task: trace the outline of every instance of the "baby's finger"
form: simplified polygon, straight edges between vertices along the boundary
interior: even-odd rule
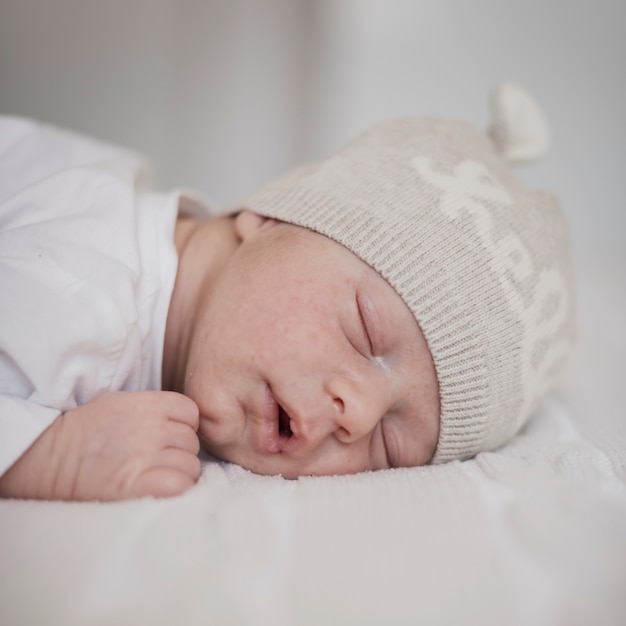
[[[136,481],[133,486],[131,497],[139,497],[150,496],[158,498],[176,496],[185,492],[195,484],[196,480],[186,473],[169,467],[154,467],[142,474]]]
[[[186,424],[173,420],[169,420],[167,425],[166,436],[166,447],[182,449],[195,455],[199,454],[200,442],[195,430]]]
[[[202,468],[201,462],[197,456],[183,450],[175,448],[166,448],[160,452],[155,465],[175,469],[188,475],[195,481],[200,476]]]
[[[170,420],[180,422],[189,426],[195,431],[199,428],[199,410],[195,402],[186,396],[175,392],[160,392],[161,399],[164,403],[164,409]]]

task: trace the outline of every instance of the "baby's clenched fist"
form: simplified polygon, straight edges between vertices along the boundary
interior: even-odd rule
[[[0,479],[0,494],[5,497],[71,500],[91,500],[112,501],[144,496],[165,497],[181,494],[196,482],[201,472],[201,464],[197,456],[199,445],[197,434],[199,420],[197,404],[185,396],[172,392],[114,392],[101,395],[86,403],[61,415]]]

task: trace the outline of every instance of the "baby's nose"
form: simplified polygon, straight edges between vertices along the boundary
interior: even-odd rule
[[[389,409],[390,395],[388,381],[382,375],[354,379],[343,376],[337,376],[327,382],[326,389],[332,403],[332,418],[335,436],[342,442],[347,443],[359,440],[371,432]]]

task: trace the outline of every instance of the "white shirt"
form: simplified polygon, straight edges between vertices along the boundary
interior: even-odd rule
[[[161,194],[146,190],[146,163],[129,151],[25,119],[0,117],[0,475],[10,467],[59,414],[107,391],[160,389],[163,343],[168,309],[177,269],[177,256],[173,238],[180,193]]]

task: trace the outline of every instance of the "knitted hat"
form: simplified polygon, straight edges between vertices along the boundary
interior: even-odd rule
[[[391,284],[415,316],[432,354],[439,383],[441,409],[439,438],[433,463],[466,458],[501,445],[517,432],[562,368],[574,335],[572,276],[566,227],[556,199],[549,192],[526,189],[503,162],[532,160],[542,155],[549,143],[548,127],[539,108],[526,92],[513,83],[504,83],[494,90],[490,138],[463,122],[417,117],[397,120],[374,127],[327,160],[297,170],[265,186],[242,202],[247,208],[262,215],[312,229],[344,245],[381,274]]]

